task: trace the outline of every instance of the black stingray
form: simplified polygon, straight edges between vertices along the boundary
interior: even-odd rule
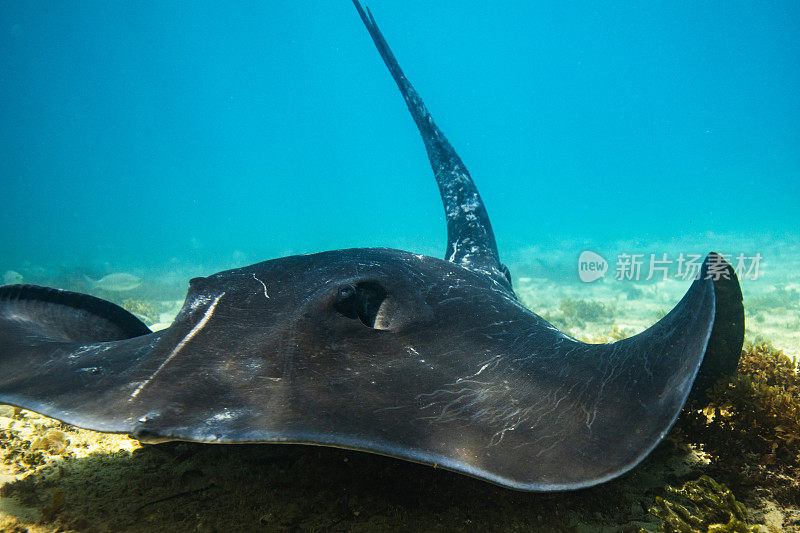
[[[125,310],[95,297],[42,287],[15,285],[0,288],[0,400],[85,428],[129,434],[146,442],[181,440],[211,443],[282,442],[328,445],[369,451],[443,467],[518,489],[553,490],[585,487],[617,476],[638,464],[668,432],[694,387],[698,397],[718,376],[735,368],[742,345],[744,321],[741,294],[734,271],[717,254],[710,253],[685,296],[667,316],[641,334],[614,343],[589,345],[567,336],[519,303],[512,289],[510,275],[500,260],[486,209],[467,170],[404,75],[371,16],[354,0],[357,10],[401,92],[423,138],[445,207],[448,233],[446,260],[382,248],[351,249],[280,258],[192,280],[183,308],[169,329],[154,333]]]

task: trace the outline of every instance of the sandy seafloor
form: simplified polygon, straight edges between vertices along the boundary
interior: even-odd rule
[[[532,494],[507,490],[482,481],[438,469],[365,453],[309,446],[283,445],[202,445],[176,442],[146,447],[129,438],[78,429],[3,405],[0,409],[0,531],[438,531],[655,531],[660,521],[646,511],[667,485],[678,486],[701,475],[706,463],[702,453],[668,438],[640,465],[622,477],[594,488],[566,493]],[[613,263],[604,281],[581,283],[574,274],[574,250],[555,257],[533,248],[507,255],[519,297],[526,305],[575,337],[595,343],[640,332],[671,309],[688,287],[689,281],[674,279],[659,281],[614,280]],[[760,280],[742,280],[747,318],[746,341],[768,340],[791,356],[800,355],[800,246],[782,243],[762,250],[764,258]],[[144,279],[141,288],[119,293],[95,291],[95,295],[132,307],[154,328],[166,327],[178,311],[186,285],[171,266],[169,276],[135,272]],[[800,511],[760,497],[745,498],[753,523],[764,524],[764,531],[800,531]],[[42,271],[26,276],[25,281],[85,291],[83,272],[48,274]],[[185,280],[198,273],[187,268]]]

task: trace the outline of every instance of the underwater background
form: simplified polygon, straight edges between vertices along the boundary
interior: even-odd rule
[[[190,278],[281,256],[343,248],[383,246],[443,257],[446,233],[443,209],[422,142],[399,93],[349,1],[304,3],[277,1],[248,3],[180,2],[100,3],[0,1],[0,283],[32,283],[91,293],[125,306],[155,329],[168,326],[181,304]],[[521,301],[577,338],[598,342],[638,333],[674,306],[690,284],[684,261],[717,250],[737,266],[745,298],[748,342],[766,347],[752,357],[800,356],[800,3],[790,2],[444,2],[374,0],[368,4],[404,71],[471,172],[489,212],[502,259],[510,266]],[[284,491],[301,501],[313,490],[321,502],[341,497],[336,488],[318,489],[325,479],[353,482],[335,466],[351,458],[368,476],[423,479],[425,498],[391,502],[395,489],[387,488],[383,502],[330,504],[334,516],[346,507],[347,521],[281,522],[275,510],[253,512],[259,527],[277,530],[393,526],[446,529],[468,527],[583,527],[664,526],[648,511],[657,489],[642,489],[626,501],[630,512],[611,516],[583,492],[558,500],[551,495],[535,500],[475,481],[352,452],[291,450],[262,475],[275,484],[291,464],[318,481]],[[46,476],[25,486],[18,481],[50,463],[25,463],[22,451],[9,459],[0,500],[0,513],[27,525],[55,523],[68,506],[54,499],[77,489]],[[797,461],[781,472],[785,490],[768,492],[766,478],[739,483],[716,471],[757,514],[768,500],[781,514],[771,527],[793,528],[800,522]],[[96,440],[81,449],[112,453],[89,460],[80,471],[101,475],[163,460],[131,453],[134,444]],[[10,411],[0,438],[6,451],[64,427]],[[407,509],[438,497],[437,478],[448,489],[498,504],[463,518],[458,502],[442,502],[429,522]],[[68,529],[135,529],[143,525],[100,518],[85,508],[86,523],[63,522]],[[603,277],[582,282],[578,259],[589,250],[608,263]],[[654,487],[698,480],[698,469],[654,475]],[[197,521],[194,512],[182,511],[175,524],[202,531]],[[382,522],[361,523],[386,505],[398,508]],[[534,503],[553,513],[527,510],[522,520],[511,509]],[[779,427],[791,451],[797,435],[785,424]],[[375,489],[358,481],[350,489],[365,496]],[[212,464],[225,461],[220,452],[203,450]],[[46,510],[29,516],[12,505]],[[184,471],[202,471],[196,456]],[[170,523],[161,515],[147,527]],[[800,404],[791,419],[800,424]],[[118,486],[114,498],[129,497]]]

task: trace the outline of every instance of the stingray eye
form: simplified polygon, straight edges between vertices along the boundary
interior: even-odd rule
[[[397,305],[381,284],[373,281],[366,281],[353,285],[347,285],[339,288],[334,306],[337,311],[344,316],[353,319],[357,318],[365,325],[371,328],[385,330],[391,328],[391,320]]]
[[[334,305],[334,308],[341,314],[349,318],[354,319],[358,317],[357,306],[358,303],[355,297],[356,293],[355,286],[350,285],[339,288]]]

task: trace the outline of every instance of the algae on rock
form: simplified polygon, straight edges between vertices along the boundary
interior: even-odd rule
[[[758,532],[761,528],[747,524],[748,515],[745,506],[736,500],[732,492],[723,484],[719,484],[711,478],[704,475],[697,480],[685,483],[681,489],[668,486],[667,491],[676,497],[668,499],[657,497],[655,506],[649,509],[650,513],[663,521],[660,530],[669,533],[692,533],[697,531],[743,533]]]
[[[792,507],[800,506],[800,375],[797,370],[797,361],[767,343],[748,344],[743,351],[735,375],[721,380],[709,392],[710,403],[704,408],[688,403],[677,422],[673,433],[684,441],[700,448],[709,455],[710,463],[707,472],[744,494],[768,498]]]
[[[766,343],[747,345],[743,351],[735,375],[716,384],[710,394],[710,404],[702,411],[689,404],[679,420],[680,429],[690,443],[704,445],[704,450],[712,456],[712,462],[733,473],[742,471],[742,461],[762,467],[768,467],[777,472],[794,471],[800,468],[800,375],[797,371],[797,361]]]

